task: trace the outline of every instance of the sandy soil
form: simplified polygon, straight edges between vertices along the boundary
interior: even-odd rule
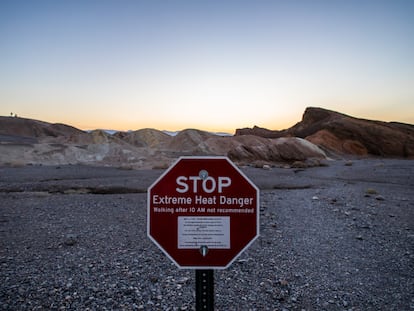
[[[226,270],[215,271],[216,310],[414,310],[414,161],[402,160],[369,159],[350,161],[330,161],[326,167],[316,167],[303,170],[276,168],[269,170],[247,167],[242,170],[261,188],[261,237]],[[146,188],[161,174],[163,170],[124,170],[113,168],[74,166],[30,167],[0,167],[0,310],[31,310],[62,309],[81,310],[193,310],[195,302],[194,270],[179,270],[146,236]]]

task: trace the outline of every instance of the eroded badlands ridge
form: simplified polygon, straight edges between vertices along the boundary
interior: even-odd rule
[[[64,124],[53,124],[40,121],[13,117],[0,117],[0,165],[8,165],[17,166],[30,164],[37,165],[53,165],[76,164],[99,165],[141,169],[167,167],[181,155],[227,156],[240,165],[248,164],[258,166],[286,163],[291,164],[299,161],[301,166],[314,166],[320,164],[320,160],[329,157],[336,158],[346,156],[373,156],[414,158],[414,126],[409,124],[364,120],[320,108],[307,108],[301,121],[289,129],[281,131],[274,131],[258,128],[237,130],[235,136],[221,136],[195,129],[182,130],[175,137],[154,129],[144,129],[128,132],[118,132],[112,135],[102,130],[86,132]]]

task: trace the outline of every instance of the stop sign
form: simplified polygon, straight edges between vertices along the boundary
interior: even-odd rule
[[[259,189],[226,157],[181,157],[154,182],[148,189],[148,236],[178,267],[195,269],[212,268],[220,269],[227,268],[259,235]]]

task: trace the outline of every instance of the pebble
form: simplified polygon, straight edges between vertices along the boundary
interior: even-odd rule
[[[73,246],[78,243],[77,239],[77,236],[74,234],[67,234],[65,237],[64,241],[64,245],[69,246]]]

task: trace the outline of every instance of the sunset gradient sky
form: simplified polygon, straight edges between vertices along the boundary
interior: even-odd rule
[[[272,129],[287,128],[299,121],[305,108],[309,106],[323,107],[359,117],[388,121],[397,121],[414,124],[414,1],[408,0],[336,0],[246,1],[182,0],[113,1],[99,0],[37,1],[1,0],[0,8],[0,115],[8,115],[12,112],[20,116],[55,123],[66,123],[82,129],[104,128],[122,130],[146,128],[177,130],[188,128],[233,132],[237,128],[256,125]]]

